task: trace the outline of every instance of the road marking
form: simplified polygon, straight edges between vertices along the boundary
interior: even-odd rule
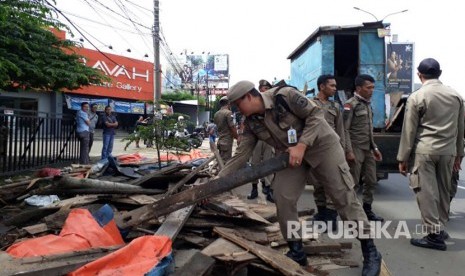
[[[463,189],[465,190],[465,187],[459,186],[458,187],[458,188]]]

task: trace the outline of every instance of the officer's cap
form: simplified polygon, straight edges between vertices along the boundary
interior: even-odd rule
[[[259,89],[266,86],[267,87],[271,88],[273,86],[266,80],[263,79],[259,81]]]
[[[228,97],[226,96],[222,96],[224,97],[220,98],[219,103],[221,104],[228,103]]]
[[[254,85],[253,83],[249,81],[243,80],[244,81],[240,81],[232,86],[231,87],[227,95],[228,100],[232,103],[233,102],[240,98],[249,92],[253,89],[254,89]]]
[[[440,65],[437,60],[436,60],[432,58],[427,58],[423,60],[422,60],[417,68],[419,73],[427,75],[439,75],[441,72]]]

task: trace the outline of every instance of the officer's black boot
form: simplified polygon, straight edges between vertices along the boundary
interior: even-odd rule
[[[287,242],[290,250],[286,253],[287,258],[288,257],[302,266],[307,266],[308,264],[307,256],[303,249],[303,245],[301,240],[297,241],[289,241]]]
[[[363,203],[363,208],[367,216],[368,220],[373,221],[384,221],[384,218],[381,217],[377,215],[372,211],[372,207],[371,204],[367,203]]]
[[[273,189],[270,188],[266,196],[266,200],[272,203],[275,203],[273,196]]]
[[[262,192],[264,195],[268,195],[270,193],[271,187],[264,184],[264,182],[262,182]]]
[[[337,211],[332,209],[326,208],[326,218],[328,230],[329,230],[330,226],[333,232],[337,231],[337,218],[338,214]]]
[[[247,196],[247,199],[251,200],[257,198],[258,196],[258,185],[257,183],[253,183],[252,185],[252,189],[250,194],[251,195]]]
[[[377,276],[380,274],[382,257],[380,253],[378,252],[376,247],[372,239],[360,239],[362,251],[363,259],[363,263],[362,276]]]
[[[317,206],[317,208],[318,212],[314,215],[312,221],[326,221],[327,217],[326,219],[327,208],[324,206]]]

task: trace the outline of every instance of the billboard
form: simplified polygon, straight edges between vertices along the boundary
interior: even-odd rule
[[[227,88],[229,81],[229,56],[226,54],[218,54],[212,55],[206,54],[208,55],[187,55],[182,59],[176,59],[180,67],[176,70],[173,68],[167,68],[164,78],[164,85],[165,89],[173,89],[181,87],[186,89],[197,88],[201,89],[208,84],[209,87],[215,86],[216,87]]]
[[[386,66],[387,66],[386,70],[387,92],[389,93],[402,92],[405,94],[411,93],[413,90],[413,84],[414,70],[413,61],[414,43],[389,43],[386,48],[387,50]]]

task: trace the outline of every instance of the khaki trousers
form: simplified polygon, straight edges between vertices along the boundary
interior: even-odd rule
[[[308,181],[308,183],[313,185],[314,186],[314,190],[313,194],[315,203],[317,207],[324,207],[335,211],[335,207],[332,201],[329,196],[326,195],[323,185],[318,182],[313,174],[312,170],[310,170]]]
[[[415,154],[414,164],[411,175],[409,176],[410,186],[415,193],[417,201],[421,214],[424,229],[429,233],[436,233],[443,229],[448,219],[448,213],[450,202],[451,180],[452,170],[455,156],[436,155]]]
[[[266,142],[259,140],[256,145],[254,149],[253,154],[251,158],[251,163],[254,165],[260,164],[260,163],[273,157],[273,147],[267,144]],[[265,184],[263,185],[270,186],[274,177],[274,173],[270,175],[265,177],[260,181]]]
[[[361,222],[365,225],[368,225],[368,220],[353,188],[354,184],[342,147],[338,144],[334,143],[333,145],[321,148],[308,150],[305,156],[303,164],[298,167],[285,169],[276,173],[272,185],[274,192],[273,196],[277,207],[277,212],[278,220],[283,237],[287,240],[292,240],[296,238],[288,236],[287,227],[288,221],[298,221],[297,202],[303,191],[308,177],[310,168],[309,163],[313,165],[313,173],[317,181],[323,186],[326,193],[333,202],[342,220]]]
[[[226,164],[227,161],[232,158],[232,153],[233,141],[231,140],[232,141],[226,140],[228,141],[222,140],[218,140],[217,147],[220,155],[224,163]]]
[[[457,172],[452,172],[451,186],[450,199],[454,198],[457,192],[458,187],[459,173]]]
[[[377,183],[376,172],[376,162],[374,158],[373,154],[371,150],[363,150],[353,145],[353,152],[355,156],[355,162],[349,162],[350,171],[354,180],[355,186],[355,191],[358,191],[360,187],[359,183],[362,176],[363,184],[362,199],[363,203],[372,204],[373,198]]]

